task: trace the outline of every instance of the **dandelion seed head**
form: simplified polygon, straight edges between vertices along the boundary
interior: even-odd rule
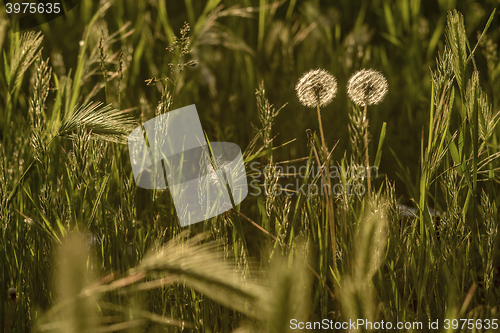
[[[378,71],[371,69],[362,69],[354,74],[349,80],[347,86],[347,94],[354,103],[360,106],[371,105],[375,105],[381,102],[384,98],[388,91],[388,84],[384,75]]]
[[[298,81],[295,88],[299,100],[304,106],[312,108],[317,107],[323,107],[329,104],[336,95],[337,91],[337,82],[334,76],[325,70],[321,69],[314,69],[316,70],[311,70],[305,73]]]

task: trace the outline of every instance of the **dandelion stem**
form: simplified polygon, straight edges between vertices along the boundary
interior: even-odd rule
[[[326,158],[328,152],[327,149],[324,137],[324,134],[322,125],[320,109],[319,104],[317,107],[318,118],[320,131],[320,132],[322,143],[322,147],[325,158]],[[325,165],[328,164],[328,160],[325,160]]]
[[[365,153],[366,164],[367,180],[367,188],[368,196],[370,195],[371,189],[370,167],[369,162],[368,141],[368,125],[367,110],[367,106],[366,104],[364,105],[363,120],[364,133]]]
[[[325,195],[330,199],[330,193],[332,189],[330,177],[329,166],[329,157],[327,148],[326,143],[324,137],[323,127],[322,125],[320,108],[318,102],[317,109],[319,126],[323,152],[325,161],[324,161],[326,172],[326,179],[328,184],[329,190]],[[330,226],[330,231],[332,247],[333,255],[333,272],[337,273],[336,262],[336,250],[335,229],[333,207],[333,201],[331,200],[327,200],[327,207],[328,219]]]

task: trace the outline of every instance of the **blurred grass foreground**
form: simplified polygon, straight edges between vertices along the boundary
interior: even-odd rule
[[[363,1],[230,0],[184,1],[83,0],[69,13],[32,29],[14,33],[4,7],[0,7],[0,327],[7,332],[287,332],[298,330],[352,332],[496,332],[500,324],[499,146],[500,84],[498,0],[458,1],[383,0]],[[132,129],[160,114],[195,103],[208,140],[234,143],[242,148],[250,194],[241,204],[216,218],[181,228],[169,190],[145,190],[135,184],[126,143]],[[342,326],[360,320],[373,325]]]

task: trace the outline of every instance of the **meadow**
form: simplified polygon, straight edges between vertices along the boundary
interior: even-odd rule
[[[292,332],[298,330],[341,332],[492,332],[500,330],[500,289],[499,178],[500,63],[497,56],[500,33],[499,1],[341,0],[335,2],[314,0],[229,0],[185,1],[84,0],[63,16],[25,31],[13,32],[5,7],[0,8],[0,329],[8,332]],[[208,142],[233,142],[242,150],[250,194],[224,214],[181,228],[170,191],[139,188],[132,172],[127,137],[134,128],[159,115],[195,103]],[[363,321],[364,325],[343,325]]]

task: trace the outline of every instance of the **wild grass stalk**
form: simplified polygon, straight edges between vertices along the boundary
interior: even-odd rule
[[[49,139],[47,143],[34,145],[46,151],[56,137],[67,138],[76,138],[75,134],[78,129],[84,127],[94,137],[99,139],[122,143],[126,140],[128,134],[133,127],[134,122],[121,111],[114,109],[109,105],[103,107],[101,102],[87,104],[76,109],[64,119],[55,136]],[[6,203],[10,203],[17,191],[18,187],[34,166],[37,160],[40,160],[40,156],[36,155],[37,156],[28,166],[17,181],[10,193]],[[36,153],[41,154],[40,149]]]

